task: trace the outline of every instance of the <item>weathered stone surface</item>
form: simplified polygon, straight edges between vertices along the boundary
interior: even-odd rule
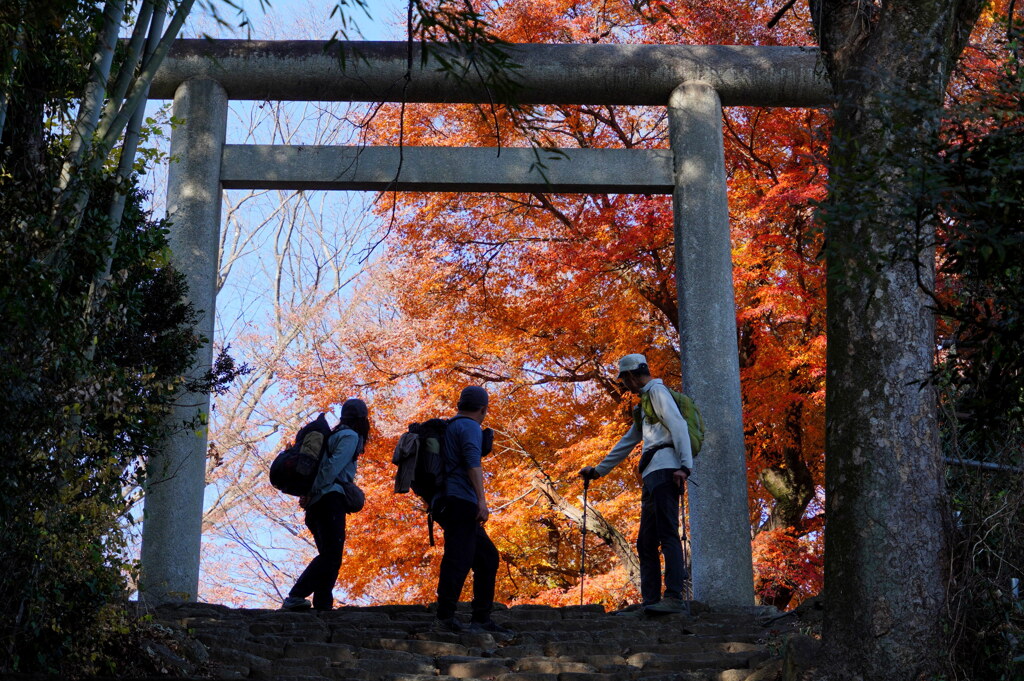
[[[327,668],[329,662],[325,656],[305,659],[291,659],[283,658],[274,661],[270,668],[253,672],[251,677],[271,681],[280,681],[284,678],[296,677],[309,678],[322,678],[323,670]]]
[[[724,670],[719,673],[717,681],[745,681],[751,673],[749,669],[730,669],[728,670]]]
[[[622,622],[618,621],[613,621],[607,618],[577,618],[575,619],[564,619],[557,624],[559,631],[594,631],[621,630],[622,626]]]
[[[153,664],[159,668],[168,670],[176,676],[191,675],[196,669],[196,664],[175,652],[165,644],[157,642],[147,642],[143,647],[143,651],[151,660]]]
[[[218,660],[225,656],[225,651],[241,651],[270,659],[282,656],[285,645],[287,645],[288,639],[276,637],[271,645],[267,645],[263,642],[248,639],[243,636],[222,637],[207,633],[196,636],[206,646],[210,656]]]
[[[625,664],[601,666],[597,670],[598,673],[615,675],[619,679],[632,679],[638,677],[641,670],[635,667]]]
[[[321,642],[289,642],[284,648],[284,656],[290,658],[317,657],[323,656],[332,662],[339,662],[354,659],[354,646]]]
[[[249,668],[239,665],[223,666],[225,665],[216,665],[210,669],[211,676],[216,679],[239,679],[249,677]]]
[[[602,655],[565,656],[558,657],[561,660],[577,659],[596,668],[620,665],[626,667],[625,658],[621,655],[617,655],[606,654]]]
[[[425,661],[410,659],[360,659],[356,661],[360,668],[370,672],[374,678],[388,674],[408,673],[415,674],[436,674],[433,660]]]
[[[591,655],[597,655],[622,650],[616,645],[609,645],[609,643],[604,641],[596,643],[589,641],[552,641],[544,645],[544,654],[553,657],[568,656],[579,657]]]
[[[543,657],[529,657],[523,658],[514,663],[513,667],[515,671],[522,672],[531,672],[551,674],[558,674],[570,672],[583,673],[594,672],[596,667],[580,662],[568,661]]]
[[[559,618],[553,618],[549,619],[510,619],[503,625],[514,631],[525,631],[538,632],[551,630],[553,621],[558,620],[560,630],[562,623]]]
[[[525,605],[512,607],[507,612],[507,621],[513,621],[560,620],[563,616],[561,611],[555,608],[548,606],[534,606]]]
[[[365,670],[332,666],[322,671],[322,678],[330,679],[334,681],[370,681],[373,679],[383,678],[376,676]]]
[[[502,674],[495,677],[495,681],[558,681],[558,676],[554,674],[526,673],[510,672],[512,673]]]
[[[621,681],[621,679],[613,674],[596,673],[566,672],[558,675],[559,681]]]
[[[437,668],[440,673],[459,678],[489,678],[508,672],[512,661],[507,658],[477,658],[453,656],[445,656],[437,659]]]
[[[211,658],[212,660],[226,666],[244,666],[252,672],[257,672],[269,669],[272,663],[270,659],[252,654],[241,650],[226,648],[219,648]]]
[[[255,622],[251,624],[249,630],[251,634],[256,635],[267,634],[288,635],[294,640],[319,641],[327,641],[330,636],[330,629],[318,621],[313,620],[305,622],[277,622],[271,621]]]
[[[468,647],[487,649],[490,650],[496,648],[498,644],[494,636],[489,633],[463,633],[458,636],[458,641],[462,644]]]
[[[377,630],[370,632],[362,631],[348,627],[332,629],[329,640],[333,643],[343,643],[365,647],[379,647],[379,640],[384,639],[390,639],[405,638],[409,633],[400,629]]]
[[[586,604],[577,606],[565,606],[561,608],[564,618],[588,617],[596,615],[602,615],[606,614],[605,606],[599,604]]]
[[[624,653],[630,655],[645,652],[656,654],[678,655],[709,652],[724,652],[728,653],[755,652],[765,651],[764,647],[755,643],[732,641],[726,641],[694,637],[681,638],[671,643],[639,643],[629,646]]]
[[[538,643],[545,643],[557,641],[592,641],[593,638],[590,632],[582,631],[547,631],[529,630],[521,633],[521,638]]]
[[[531,643],[525,644],[516,644],[499,647],[494,651],[494,655],[502,657],[514,658],[536,656],[541,656],[545,654],[545,648],[538,644]]]
[[[389,651],[401,651],[431,656],[440,656],[445,655],[464,656],[468,655],[468,648],[463,644],[425,640],[393,639],[380,639],[378,643],[382,649]]]
[[[358,659],[365,660],[385,660],[396,662],[424,664],[432,665],[434,660],[433,656],[413,653],[404,651],[390,650],[380,648],[368,649],[370,648],[356,649],[355,654]]]
[[[393,626],[394,623],[388,613],[382,612],[368,611],[364,609],[350,608],[344,607],[321,615],[322,618],[329,620],[333,627],[340,624],[359,627],[378,625]]]
[[[744,681],[774,681],[781,677],[783,666],[783,660],[774,659],[765,664],[761,665],[744,679]]]
[[[748,668],[748,662],[750,657],[749,653],[708,653],[689,655],[662,655],[650,653],[640,653],[629,656],[626,660],[628,664],[647,670],[696,670],[710,668],[726,669],[739,668]]]
[[[720,672],[717,670],[709,669],[707,670],[689,670],[670,673],[654,671],[650,672],[640,672],[636,678],[643,681],[719,681]]]

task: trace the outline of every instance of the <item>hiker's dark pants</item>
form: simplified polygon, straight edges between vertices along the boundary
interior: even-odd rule
[[[320,610],[329,610],[334,607],[333,588],[336,582],[342,561],[346,525],[345,496],[338,492],[329,492],[306,509],[305,522],[313,536],[318,553],[307,566],[290,592],[289,596],[304,598],[313,595],[313,607]]]
[[[661,601],[661,565],[659,549],[665,561],[664,581],[665,587],[664,594],[666,598],[682,598],[684,585],[689,576],[685,565],[679,531],[680,505],[680,491],[673,479],[673,469],[660,469],[643,477],[640,525],[637,546],[640,568],[641,594],[643,603],[648,605]]]
[[[472,621],[485,622],[489,620],[493,605],[496,576],[499,564],[499,553],[480,522],[476,519],[478,507],[474,503],[454,497],[447,497],[434,503],[434,517],[444,532],[444,551],[441,563],[437,594],[438,607],[437,616],[440,620],[454,617],[460,594],[470,569],[473,573]]]

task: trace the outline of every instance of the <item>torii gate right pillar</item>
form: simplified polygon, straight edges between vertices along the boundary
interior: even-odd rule
[[[682,371],[685,391],[695,400],[705,419],[707,431],[701,455],[697,459],[689,490],[694,598],[713,606],[748,606],[753,604],[753,579],[745,455],[730,233],[725,174],[721,104],[717,92],[705,82],[688,82],[673,90],[668,104],[670,143],[673,151],[675,251]]]

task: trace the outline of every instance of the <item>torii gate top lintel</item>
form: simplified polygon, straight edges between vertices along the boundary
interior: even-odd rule
[[[506,48],[511,61],[519,66],[510,74],[518,85],[514,97],[521,104],[592,104],[665,106],[672,91],[682,82],[703,81],[716,90],[723,106],[764,106],[829,107],[831,94],[816,48],[775,46],[511,44]],[[422,62],[420,44],[413,45],[411,81],[405,82],[410,47],[404,42],[192,40],[177,40],[152,85],[151,99],[171,99],[178,85],[188,79],[204,77],[216,80],[224,87],[230,100],[328,101],[491,102],[494,96],[477,80],[471,67],[458,79],[445,72],[433,56]],[[453,46],[444,57],[454,63],[469,63]],[[430,50],[443,50],[444,46],[432,45]]]

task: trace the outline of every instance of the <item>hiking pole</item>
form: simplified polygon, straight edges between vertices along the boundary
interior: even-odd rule
[[[583,481],[583,505],[582,528],[581,550],[580,573],[580,606],[584,605],[584,588],[585,570],[587,519],[587,499],[590,479],[585,477]]]

